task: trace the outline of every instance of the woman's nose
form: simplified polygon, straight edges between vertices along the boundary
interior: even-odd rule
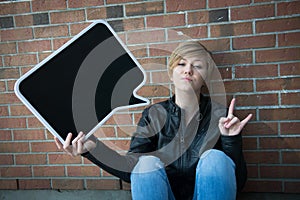
[[[191,75],[192,73],[192,65],[191,64],[187,64],[184,69],[184,73],[187,74]]]

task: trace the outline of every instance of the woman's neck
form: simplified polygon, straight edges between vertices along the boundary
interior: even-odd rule
[[[198,112],[199,108],[200,99],[200,95],[201,94],[197,95],[193,92],[194,93],[182,92],[178,92],[177,90],[175,97],[175,102],[180,108],[184,110],[186,120],[186,124],[190,123],[189,122],[195,114],[196,113]]]

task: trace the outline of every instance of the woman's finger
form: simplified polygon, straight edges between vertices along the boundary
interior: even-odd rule
[[[77,152],[78,154],[82,154],[84,150],[84,141],[85,135],[81,135],[83,136],[78,140],[78,145]]]
[[[58,149],[62,149],[63,147],[61,143],[57,137],[54,137],[55,143]]]
[[[251,114],[249,114],[245,119],[241,121],[241,128],[242,128],[249,122],[253,115]]]
[[[241,121],[236,117],[233,117],[229,122],[224,125],[226,126],[224,127],[229,128],[233,125]]]
[[[63,147],[65,150],[70,146],[72,137],[72,133],[69,133],[66,138],[65,143],[64,141]]]
[[[231,101],[228,112],[228,117],[233,116],[233,114],[235,106],[235,101],[236,101],[234,97]]]
[[[72,150],[73,150],[72,154],[75,156],[77,156],[79,151],[80,151],[80,148],[82,148],[81,140],[84,134],[82,133],[84,132],[80,132],[77,136],[72,142]]]

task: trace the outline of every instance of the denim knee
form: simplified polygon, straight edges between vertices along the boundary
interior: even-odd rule
[[[134,173],[142,173],[154,171],[160,169],[164,167],[164,165],[160,160],[158,157],[152,156],[141,156],[139,159],[139,160],[133,170]]]
[[[197,170],[205,171],[207,173],[214,173],[212,174],[221,173],[225,173],[229,171],[227,170],[233,171],[231,170],[235,170],[235,165],[231,158],[229,157],[223,152],[219,150],[214,149],[210,149],[210,150],[205,151],[201,156],[197,166]]]

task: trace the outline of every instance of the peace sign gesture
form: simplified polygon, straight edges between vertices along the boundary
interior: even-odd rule
[[[229,108],[228,115],[227,117],[221,117],[219,121],[219,128],[222,135],[230,136],[234,136],[239,134],[243,128],[252,117],[252,114],[249,114],[245,119],[241,121],[235,116],[233,114],[234,109],[235,105],[235,99],[234,97],[231,101]]]

